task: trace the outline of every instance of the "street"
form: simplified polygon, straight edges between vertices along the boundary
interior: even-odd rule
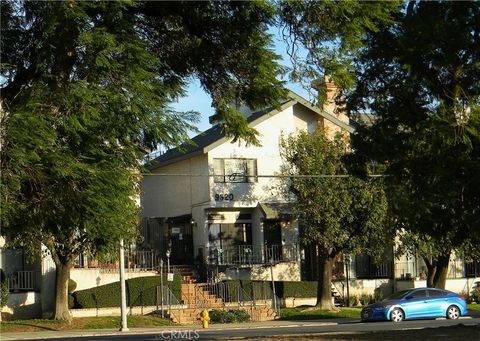
[[[362,323],[356,320],[341,321],[337,320],[307,321],[291,321],[287,324],[282,321],[276,321],[269,324],[252,326],[244,326],[238,325],[234,327],[224,326],[220,327],[213,325],[211,329],[206,330],[198,329],[188,329],[184,326],[177,329],[173,328],[162,328],[158,330],[132,331],[125,333],[106,331],[75,333],[49,332],[31,333],[2,334],[2,340],[25,340],[29,339],[46,340],[53,338],[60,340],[78,341],[101,340],[181,340],[188,339],[211,340],[230,340],[235,339],[282,336],[286,337],[296,335],[308,335],[326,333],[355,333],[417,329],[446,327],[457,325],[473,326],[480,325],[480,318],[470,318],[472,319],[448,320],[426,320],[404,321],[400,323],[382,322]],[[432,339],[441,338],[440,333],[437,338],[432,332]]]

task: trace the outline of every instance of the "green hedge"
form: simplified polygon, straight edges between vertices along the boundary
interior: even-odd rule
[[[227,323],[246,322],[250,320],[250,315],[246,311],[242,310],[211,310],[209,313],[210,321],[213,323]]]
[[[77,291],[72,294],[74,298],[74,308],[91,308],[120,307],[120,282],[116,282],[84,290]],[[127,306],[152,306],[156,305],[156,287],[160,285],[160,276],[151,276],[126,280]],[[180,300],[181,298],[181,277],[175,274],[174,281],[169,283],[172,293]],[[164,285],[167,285],[166,275],[164,275]]]
[[[275,293],[279,298],[294,297],[302,298],[315,297],[317,296],[317,281],[275,281]],[[254,297],[257,299],[265,296],[264,285],[271,291],[271,281],[234,280],[227,280],[225,282],[231,297],[237,297],[237,289],[239,285],[250,297]]]

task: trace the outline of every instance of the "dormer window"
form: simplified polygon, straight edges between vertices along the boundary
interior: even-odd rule
[[[214,175],[215,173],[214,181],[217,183],[252,183],[257,181],[257,170],[256,159],[240,159],[227,158],[223,159],[213,159],[214,169]]]

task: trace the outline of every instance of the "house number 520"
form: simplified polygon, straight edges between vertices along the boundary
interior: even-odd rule
[[[215,201],[230,201],[234,200],[234,196],[233,193],[228,193],[230,194],[215,194]]]

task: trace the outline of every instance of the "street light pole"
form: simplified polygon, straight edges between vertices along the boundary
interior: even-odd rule
[[[163,300],[164,294],[163,296],[164,291],[163,284],[163,259],[164,258],[160,259],[160,275],[161,289],[160,287],[161,295],[161,317],[164,318]]]
[[[171,245],[169,242],[169,247],[166,252],[167,262],[167,288],[168,288],[167,293],[167,297],[168,311],[170,317],[171,311],[171,298],[170,289],[169,278],[168,278],[170,275],[170,259],[171,251],[170,247]]]
[[[120,240],[119,263],[120,282],[121,290],[121,326],[120,331],[128,331],[127,319],[126,294],[125,275],[124,252],[124,240],[122,239]]]

